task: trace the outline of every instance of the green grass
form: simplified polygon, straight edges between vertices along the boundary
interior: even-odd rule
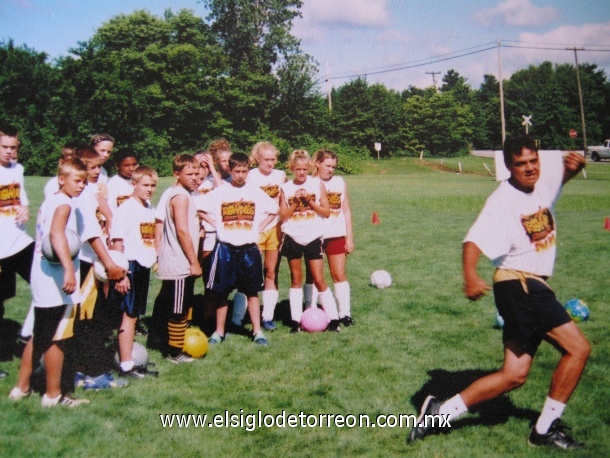
[[[405,428],[261,428],[251,432],[238,428],[161,428],[159,413],[240,413],[286,413],[367,414],[414,414],[426,391],[432,389],[439,394],[452,394],[478,374],[496,369],[502,362],[501,332],[493,328],[495,313],[491,296],[472,304],[461,293],[461,241],[495,184],[481,164],[494,165],[490,159],[461,158],[464,174],[442,172],[411,158],[367,162],[365,174],[347,177],[355,225],[356,249],[348,261],[355,326],[336,333],[290,335],[285,325],[270,335],[270,348],[257,348],[244,337],[235,336],[211,350],[204,359],[188,366],[172,366],[154,352],[150,355],[161,374],[159,378],[134,382],[122,391],[76,394],[91,399],[91,405],[71,411],[63,409],[42,410],[38,397],[13,404],[5,397],[15,381],[19,360],[1,364],[11,375],[0,383],[0,455],[5,456],[251,456],[399,456],[564,456],[560,451],[532,449],[525,439],[545,397],[558,353],[543,343],[527,385],[456,424],[452,434],[431,437],[412,446],[405,445]],[[562,302],[577,296],[589,304],[592,318],[580,326],[593,345],[593,353],[580,385],[563,416],[574,428],[574,434],[589,447],[578,456],[602,456],[610,447],[608,368],[610,361],[610,345],[608,341],[610,278],[607,271],[610,252],[610,233],[604,230],[604,217],[610,217],[610,165],[589,164],[587,181],[580,176],[566,187],[557,207],[559,226],[557,270],[550,282]],[[29,286],[20,280],[18,297],[7,303],[7,318],[22,322],[29,303]],[[372,270],[387,269],[395,281],[390,289],[378,290],[367,285]],[[27,178],[26,185],[34,210],[39,206],[45,178]],[[284,262],[280,274],[280,299],[285,302],[289,279]],[[158,291],[159,281],[151,281],[150,306]],[[480,270],[488,280],[493,269],[483,261]],[[456,171],[458,159],[445,159],[443,165]],[[370,224],[373,211],[379,213],[380,225]],[[162,179],[161,191],[171,180]]]

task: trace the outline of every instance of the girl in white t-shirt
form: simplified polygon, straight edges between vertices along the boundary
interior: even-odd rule
[[[338,160],[338,156],[333,151],[326,149],[320,149],[314,155],[314,176],[319,177],[326,189],[330,208],[330,215],[325,221],[323,237],[323,248],[328,261],[331,277],[334,284],[335,296],[338,304],[340,321],[346,327],[354,324],[351,315],[351,295],[350,286],[346,276],[346,269],[347,255],[353,251],[354,247],[351,211],[345,182],[343,178],[334,175]],[[306,283],[304,288],[305,306],[316,302],[317,292],[313,284],[313,279],[308,270]]]
[[[284,234],[280,253],[288,259],[291,277],[291,285],[289,293],[290,306],[293,323],[293,332],[299,332],[302,312],[303,293],[302,289],[303,279],[301,260],[304,257],[319,293],[321,304],[331,320],[329,326],[329,330],[340,331],[336,302],[324,279],[323,268],[322,238],[323,232],[323,219],[331,215],[325,187],[318,178],[309,176],[311,165],[311,160],[308,153],[302,150],[296,150],[291,154],[288,164],[290,169],[294,175],[294,179],[285,183],[280,186],[280,217]]]

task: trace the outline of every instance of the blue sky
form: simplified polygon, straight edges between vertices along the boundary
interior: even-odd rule
[[[436,78],[438,83],[447,70],[454,69],[467,78],[473,87],[478,87],[487,72],[498,76],[498,52],[495,44],[499,38],[502,44],[502,70],[504,79],[521,68],[547,60],[557,63],[574,63],[574,54],[564,48],[583,47],[587,50],[578,52],[579,62],[595,63],[610,76],[610,4],[607,0],[304,0],[303,18],[295,21],[293,33],[301,39],[301,48],[319,62],[321,80],[329,73],[333,86],[341,85],[355,75],[366,75],[369,82],[380,82],[391,88],[401,90],[409,86],[426,87],[432,84],[432,72],[441,72]],[[48,53],[51,58],[68,54],[68,49],[90,38],[99,26],[117,14],[143,9],[160,16],[168,8],[176,10],[187,7],[203,18],[207,14],[203,6],[195,0],[107,0],[103,2],[76,0],[0,0],[0,41],[12,38],[17,45],[25,44],[30,48]],[[449,60],[432,63],[436,58]],[[472,54],[457,58],[452,57],[468,53]],[[321,83],[321,89],[326,90],[326,83]],[[557,48],[552,50],[530,48]]]

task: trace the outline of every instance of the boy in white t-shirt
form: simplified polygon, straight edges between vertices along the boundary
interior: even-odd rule
[[[90,142],[90,146],[100,155],[101,159],[100,167],[101,166],[106,163],[113,151],[115,143],[115,139],[111,136],[107,134],[103,133],[99,133],[92,136]],[[108,174],[107,170],[103,167],[101,167],[99,181],[100,179],[100,183],[105,184],[108,182]]]
[[[135,367],[132,353],[137,319],[145,313],[150,279],[150,271],[157,259],[155,244],[155,211],[150,201],[156,188],[158,176],[155,170],[147,166],[140,166],[132,174],[132,178],[134,189],[133,195],[122,203],[116,212],[116,222],[111,232],[112,249],[123,252],[129,261],[129,270],[128,275],[131,287],[118,298],[118,304],[123,314],[118,336],[120,363],[120,376],[135,378],[144,378],[148,372],[143,367]]]
[[[206,213],[215,223],[217,234],[217,242],[211,257],[211,268],[205,272],[206,287],[210,295],[210,301],[216,309],[216,329],[208,341],[213,344],[221,343],[225,337],[225,328],[228,309],[228,296],[235,288],[247,297],[249,312],[253,330],[253,341],[259,345],[269,345],[261,328],[260,303],[257,295],[263,288],[263,275],[261,254],[257,244],[261,232],[277,215],[278,205],[258,187],[246,185],[246,180],[249,170],[249,158],[243,153],[233,153],[229,160],[229,168],[232,179],[229,184],[215,189],[200,200],[198,210]]]
[[[534,357],[542,340],[548,340],[562,355],[553,376],[550,388],[541,413],[528,438],[530,445],[556,446],[563,449],[583,448],[583,444],[570,437],[561,422],[560,417],[583,372],[590,353],[590,344],[556,298],[546,281],[553,271],[556,247],[556,225],[553,208],[563,185],[583,169],[586,162],[584,157],[572,152],[561,163],[561,156],[541,164],[538,149],[534,140],[527,135],[506,139],[504,146],[504,162],[511,174],[509,179],[502,182],[489,198],[463,243],[464,294],[471,300],[477,300],[492,288],[476,273],[481,252],[490,259],[496,268],[493,285],[494,297],[498,311],[504,320],[503,333],[504,361],[501,369],[477,380],[458,394],[443,402],[431,395],[426,398],[419,417],[409,436],[409,441],[420,440],[439,429],[433,422],[421,421],[431,415],[441,415],[454,421],[464,415],[474,406],[520,387],[526,382]]]
[[[122,203],[133,195],[134,187],[132,180],[133,174],[137,168],[139,163],[137,156],[132,151],[122,151],[117,154],[116,162],[117,174],[109,179],[107,184],[108,192],[108,204],[114,215],[116,210]]]
[[[14,126],[4,125],[0,127],[0,233],[2,237],[2,243],[0,243],[0,323],[3,319],[5,310],[4,302],[16,295],[16,273],[29,283],[34,250],[34,240],[27,234],[25,225],[29,218],[29,205],[24,186],[24,173],[23,166],[15,162],[20,144],[17,130]],[[0,378],[6,377],[6,373],[0,370]]]
[[[63,319],[70,316],[79,299],[79,261],[77,256],[71,257],[66,231],[77,232],[77,220],[75,207],[72,198],[79,196],[85,187],[87,173],[85,165],[79,159],[73,158],[61,162],[58,173],[60,191],[44,201],[38,214],[35,255],[32,267],[32,304],[34,308],[34,320],[33,337],[26,347],[17,385],[8,396],[13,400],[19,400],[30,394],[30,374],[43,356],[44,360],[46,379],[46,389],[41,401],[44,408],[62,404],[73,408],[89,400],[75,400],[69,394],[73,391],[73,386],[61,386],[61,377],[67,336],[71,333],[63,327]],[[59,263],[49,261],[43,256],[41,247],[42,241],[49,233],[52,247],[60,261]]]

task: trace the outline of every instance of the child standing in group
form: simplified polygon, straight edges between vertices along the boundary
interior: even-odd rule
[[[327,149],[319,149],[314,156],[315,171],[313,175],[319,177],[326,189],[330,208],[330,216],[324,220],[323,247],[328,261],[331,277],[334,284],[335,295],[338,307],[340,322],[347,327],[354,324],[351,315],[351,298],[350,287],[346,274],[346,267],[347,255],[353,251],[354,247],[351,211],[344,178],[334,175],[338,161],[336,153]],[[310,303],[315,304],[316,300],[308,296],[308,291],[316,290],[308,269],[308,276],[305,288],[305,304]]]
[[[326,218],[330,215],[330,210],[325,187],[318,178],[309,176],[311,161],[309,154],[303,150],[296,150],[291,154],[288,164],[295,178],[281,185],[280,204],[280,215],[284,235],[281,250],[281,255],[286,257],[290,266],[291,282],[289,296],[291,315],[293,322],[293,332],[300,332],[300,321],[303,309],[303,293],[302,288],[303,280],[301,260],[304,257],[313,277],[314,283],[319,292],[320,299],[322,306],[330,318],[329,330],[340,331],[340,326],[336,302],[324,279],[323,268],[322,238],[323,232],[323,221],[321,217]]]
[[[115,139],[111,136],[107,134],[103,133],[94,134],[91,138],[90,145],[101,157],[100,182],[106,184],[109,180],[107,171],[102,165],[107,162],[114,149]]]
[[[30,394],[29,378],[35,365],[44,357],[46,380],[46,389],[42,399],[42,407],[48,407],[59,405],[74,407],[90,401],[74,399],[60,386],[66,340],[60,325],[63,317],[69,315],[68,310],[76,305],[79,286],[79,261],[77,256],[72,259],[65,230],[77,231],[76,211],[72,198],[79,196],[85,187],[87,174],[85,165],[77,158],[63,160],[59,166],[58,177],[60,191],[44,201],[39,211],[37,224],[36,245],[32,270],[32,304],[34,308],[33,349],[28,357],[24,355],[18,383],[8,396],[13,400],[19,400]],[[52,247],[61,263],[53,263],[43,257],[41,246],[42,241],[49,233]]]
[[[199,210],[208,214],[215,223],[217,234],[217,242],[211,257],[211,268],[206,273],[206,287],[210,295],[210,301],[216,309],[216,330],[208,341],[213,344],[221,343],[225,337],[225,327],[228,308],[227,300],[230,293],[236,288],[247,297],[250,317],[253,329],[253,339],[256,344],[267,346],[268,342],[260,327],[260,306],[258,294],[263,289],[263,277],[261,253],[256,243],[262,230],[274,219],[278,209],[277,204],[265,193],[260,188],[245,184],[249,169],[249,158],[243,153],[234,153],[229,160],[229,169],[232,177],[230,184],[217,188],[201,199]]]
[[[168,335],[166,352],[168,361],[177,364],[192,362],[194,360],[182,351],[187,323],[188,310],[191,306],[194,293],[194,285],[196,278],[200,277],[202,272],[197,253],[199,237],[199,223],[196,209],[192,194],[197,188],[199,180],[199,163],[192,155],[182,154],[174,159],[172,167],[177,184],[169,189],[166,197],[165,212],[158,256],[158,276],[163,282],[156,302],[164,309],[159,317],[164,320]],[[158,327],[162,323],[156,323]]]
[[[156,171],[147,166],[140,166],[132,174],[132,178],[134,189],[133,195],[125,201],[116,211],[116,222],[111,233],[112,249],[123,252],[129,261],[129,270],[128,275],[131,287],[119,299],[119,306],[123,314],[118,336],[120,363],[120,370],[119,375],[132,378],[145,378],[146,372],[135,366],[132,353],[137,321],[145,312],[147,302],[151,268],[157,260],[155,245],[155,211],[150,201],[156,188],[158,177]]]
[[[46,199],[53,195],[59,190],[58,178],[59,177],[55,176],[49,179],[44,188],[44,198]],[[67,159],[73,157],[75,151],[78,145],[72,143],[68,143],[61,148],[61,154],[60,161],[63,159]]]
[[[16,273],[29,283],[34,250],[34,240],[27,234],[25,225],[29,218],[29,205],[24,186],[24,171],[23,166],[15,162],[19,147],[19,131],[13,126],[5,125],[0,127],[0,233],[2,237],[2,243],[0,243],[0,323],[3,319],[5,310],[4,302],[16,295]],[[6,377],[6,372],[0,371],[0,378]]]
[[[262,293],[262,326],[264,330],[273,331],[277,329],[273,321],[275,309],[279,298],[277,276],[279,265],[279,244],[282,237],[279,217],[276,216],[262,232],[257,245],[264,254],[264,289]],[[274,168],[277,163],[279,154],[277,148],[269,142],[257,142],[251,150],[251,160],[259,166],[248,173],[247,182],[260,188],[279,205],[280,185],[286,182],[286,172]]]
[[[116,162],[117,174],[109,179],[107,186],[108,190],[108,203],[113,214],[113,216],[119,206],[133,195],[134,187],[132,178],[134,172],[137,168],[139,162],[137,157],[132,151],[121,151],[117,156]]]

